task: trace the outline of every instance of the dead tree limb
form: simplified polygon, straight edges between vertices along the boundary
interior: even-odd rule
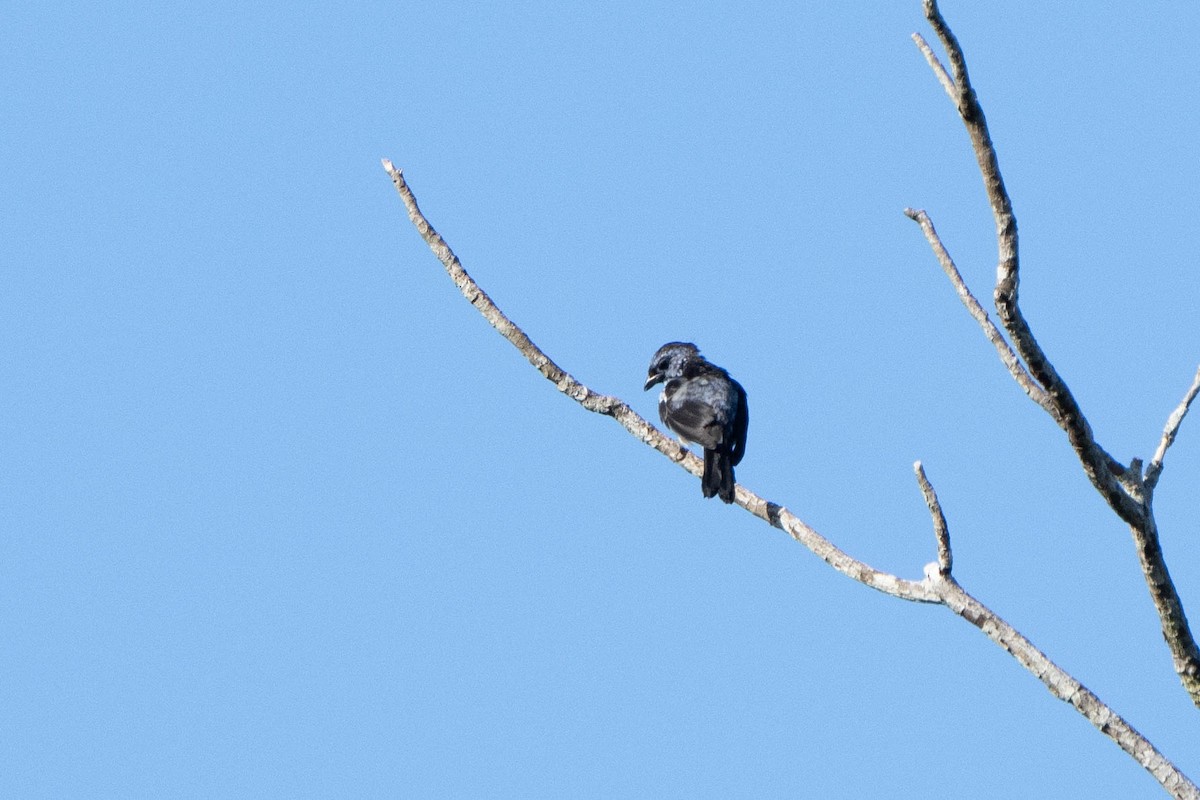
[[[1154,488],[1161,474],[1165,453],[1174,439],[1183,418],[1200,389],[1200,371],[1183,401],[1171,416],[1145,478],[1139,458],[1126,467],[1117,461],[1099,444],[1079,404],[1038,343],[1018,304],[1019,260],[1017,224],[1010,198],[1004,184],[982,107],[971,84],[961,46],[941,14],[936,0],[924,0],[924,14],[945,49],[951,69],[944,68],[930,46],[919,34],[912,34],[915,42],[954,104],[971,140],[996,225],[998,258],[994,299],[998,315],[1012,345],[1006,343],[973,298],[924,210],[906,209],[905,213],[920,225],[935,254],[963,301],[996,347],[1006,367],[1027,395],[1041,406],[1065,432],[1089,480],[1113,510],[1130,527],[1138,558],[1181,684],[1195,705],[1200,709],[1200,650],[1191,632],[1182,602],[1171,577],[1163,554],[1151,502]],[[1022,363],[1014,363],[1013,351]]]
[[[1200,369],[1198,369],[1191,385],[1184,398],[1169,417],[1164,429],[1159,445],[1146,471],[1145,484],[1147,494],[1152,494],[1163,468],[1163,462],[1167,451],[1174,442],[1181,424],[1195,398],[1200,391]]]
[[[737,486],[736,504],[789,535],[842,574],[885,594],[905,600],[942,605],[975,626],[1043,682],[1052,695],[1067,702],[1151,773],[1172,796],[1181,800],[1200,800],[1200,790],[1142,735],[999,616],[966,592],[951,576],[949,531],[933,490],[919,465],[914,466],[932,516],[938,545],[938,562],[927,565],[923,580],[909,580],[876,569],[850,556],[785,508],[758,496],[743,486]],[[616,397],[596,393],[559,367],[514,324],[468,274],[449,246],[424,217],[401,172],[387,159],[382,162],[401,198],[411,221],[465,298],[556,388],[590,411],[612,417],[632,435],[698,477],[702,469],[701,460],[677,444]]]
[[[931,516],[937,545],[937,563],[938,573],[945,578],[951,574],[953,563],[948,526],[937,495],[926,475],[922,463],[918,460],[914,465],[914,471]]]

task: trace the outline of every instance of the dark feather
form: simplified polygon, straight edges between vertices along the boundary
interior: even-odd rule
[[[698,445],[704,449],[704,468],[701,480],[704,497],[719,496],[724,502],[731,503],[735,501],[735,480],[733,467],[741,461],[745,453],[748,424],[748,405],[744,388],[724,370],[703,358],[693,343],[671,342],[661,347],[652,359],[645,385],[646,390],[659,383],[665,383],[659,402],[659,414],[664,424],[686,442]]]

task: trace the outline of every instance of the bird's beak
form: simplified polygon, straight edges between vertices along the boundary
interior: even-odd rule
[[[657,372],[649,374],[644,386],[644,391],[648,390],[657,384],[662,383],[665,379],[663,372]]]

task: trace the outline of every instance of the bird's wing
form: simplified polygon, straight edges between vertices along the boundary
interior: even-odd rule
[[[725,440],[725,423],[714,403],[721,393],[718,387],[707,376],[688,379],[678,379],[669,383],[660,406],[660,416],[670,429],[687,440],[709,449],[717,449]]]
[[[747,397],[743,387],[735,381],[730,379],[733,386],[736,390],[737,404],[737,410],[734,417],[732,427],[730,463],[736,466],[742,459],[745,453],[749,419]]]

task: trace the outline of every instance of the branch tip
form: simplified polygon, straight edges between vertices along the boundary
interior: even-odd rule
[[[1192,383],[1181,402],[1170,415],[1164,427],[1163,433],[1158,446],[1146,473],[1146,483],[1148,489],[1153,490],[1162,472],[1164,459],[1167,451],[1174,442],[1182,423],[1192,404],[1200,392],[1200,368],[1198,368]]]
[[[952,565],[952,554],[948,527],[936,493],[925,473],[922,463],[918,460],[913,464],[914,472],[932,519],[938,552],[937,570],[943,577],[951,575]]]
[[[951,99],[957,102],[957,88],[953,79],[939,60],[926,40],[918,33],[913,33],[912,38],[941,85]]]

